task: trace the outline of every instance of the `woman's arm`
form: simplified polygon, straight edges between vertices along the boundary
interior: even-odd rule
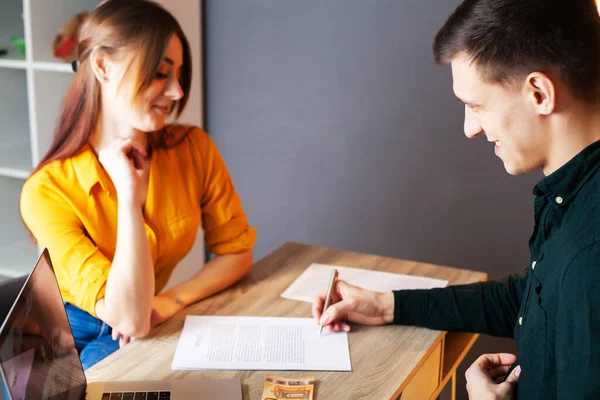
[[[235,254],[219,255],[207,263],[204,268],[187,281],[179,285],[172,288],[164,293],[184,306],[191,304],[220,291],[232,285],[244,277],[250,270],[252,266],[252,250],[248,250],[241,253]]]
[[[118,202],[118,222],[116,250],[106,284],[105,297],[96,303],[96,313],[98,317],[124,336],[142,337],[148,334],[150,327],[150,318],[155,286],[154,270],[142,212],[136,200],[121,196]]]
[[[251,269],[253,260],[252,255],[252,250],[248,250],[240,253],[232,254],[218,255],[204,266],[204,268],[188,280],[155,297],[153,309],[152,322],[152,327],[163,322],[185,307],[220,291],[232,285],[244,277]]]
[[[141,171],[136,168],[136,162],[141,165],[145,151],[142,145],[131,140],[116,139],[109,147],[98,152],[100,161],[110,176],[117,190],[118,206],[118,221],[116,249],[106,284],[105,297],[96,303],[96,315],[120,334],[126,336],[141,337],[147,335],[150,329],[150,320],[155,287],[155,273],[141,208],[147,194],[140,192]],[[128,153],[141,159],[136,161],[129,158]]]
[[[159,295],[154,297],[151,324],[153,326],[169,318],[184,307],[229,287],[247,274],[252,265],[252,250],[255,240],[255,230],[249,226],[239,198],[225,164],[216,147],[208,135],[198,128],[187,128],[179,126],[171,129],[183,129],[182,133],[186,134],[186,140],[182,142],[179,148],[181,154],[177,159],[179,163],[186,163],[185,170],[193,170],[196,174],[188,174],[190,187],[197,187],[198,201],[201,211],[205,244],[209,251],[219,255],[209,262],[195,275],[189,280]]]

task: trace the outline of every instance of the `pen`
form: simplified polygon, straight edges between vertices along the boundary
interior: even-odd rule
[[[331,297],[333,292],[334,286],[338,276],[338,271],[334,268],[331,276],[325,301],[323,312],[324,313],[329,306],[331,301]],[[323,325],[319,323],[319,335],[321,336]]]

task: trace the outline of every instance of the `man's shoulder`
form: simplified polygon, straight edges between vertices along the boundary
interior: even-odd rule
[[[571,290],[575,286],[581,289],[585,289],[591,285],[595,290],[600,288],[600,240],[596,240],[583,247],[575,254],[571,258],[564,268],[560,282],[563,289]]]
[[[582,276],[587,275],[590,279],[595,276],[600,277],[600,170],[597,170],[583,186],[566,212],[561,223],[560,234],[557,239],[556,245],[562,248],[564,255],[563,263],[564,267],[563,274]]]
[[[581,189],[565,213],[562,223],[563,227],[565,240],[571,242],[579,248],[582,248],[596,241],[600,241],[600,171],[595,173]]]
[[[595,259],[594,264],[598,265],[600,270],[600,245],[600,174],[596,173],[585,184],[580,187],[578,192],[573,194],[572,200],[562,204],[558,203],[551,205],[551,209],[543,224],[545,240],[537,261],[541,268],[536,268],[536,276],[543,282],[550,280],[559,281],[569,266],[580,261],[583,256],[589,261]]]

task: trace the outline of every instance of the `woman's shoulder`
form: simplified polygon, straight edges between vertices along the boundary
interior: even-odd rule
[[[75,183],[79,181],[78,176],[78,169],[87,168],[89,167],[87,160],[90,156],[87,152],[91,151],[86,146],[69,158],[54,160],[44,165],[33,173],[25,182],[23,186],[23,191],[36,191],[52,189],[60,189],[65,187],[71,187]]]
[[[63,181],[62,177],[66,174],[65,168],[65,164],[64,160],[55,160],[43,166],[32,174],[26,181],[23,187],[31,187],[50,186],[58,181]]]
[[[27,179],[23,185],[21,193],[21,202],[40,204],[41,199],[49,197],[54,198],[57,192],[60,192],[64,181],[67,181],[63,177],[65,172],[64,169],[64,162],[61,160],[55,160],[45,165],[36,171]]]
[[[168,148],[166,149],[182,146],[187,146],[194,145],[199,146],[206,145],[208,141],[211,141],[205,131],[201,128],[193,125],[179,124],[168,124],[163,129],[152,134],[150,138],[153,147],[158,148]]]

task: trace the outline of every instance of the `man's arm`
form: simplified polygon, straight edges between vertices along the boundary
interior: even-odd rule
[[[350,331],[351,327],[348,322],[370,325],[379,325],[391,323],[420,326],[432,329],[483,333],[497,336],[512,337],[514,327],[526,284],[527,276],[527,268],[520,273],[508,277],[502,282],[488,282],[437,289],[421,290],[407,290],[383,293],[371,291],[354,286],[340,280],[336,282],[332,296],[332,305],[324,312],[325,293],[318,294],[313,303],[312,312],[314,318],[329,329],[336,331]]]
[[[558,379],[557,384],[557,399],[600,399],[600,247],[600,243],[596,242],[582,250],[571,262],[562,278],[556,323],[556,342],[555,347]],[[547,346],[553,345],[549,342]]]
[[[513,329],[526,285],[528,267],[519,273],[512,275],[501,281],[492,281],[463,285],[451,286],[440,289],[394,291],[394,324],[421,326],[437,330],[460,331],[479,333],[502,337],[513,337]]]

